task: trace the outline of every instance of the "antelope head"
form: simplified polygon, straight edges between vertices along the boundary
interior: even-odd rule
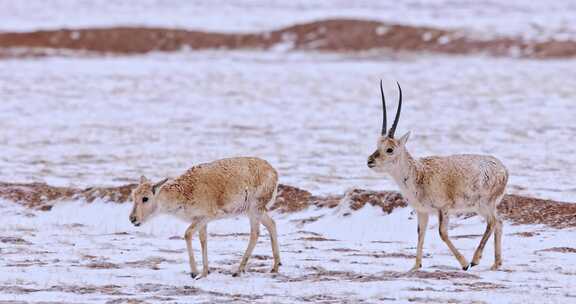
[[[152,215],[157,211],[158,207],[157,196],[159,188],[168,180],[167,178],[155,184],[154,184],[145,177],[141,176],[139,185],[134,190],[132,194],[133,202],[133,208],[131,213],[129,219],[135,226],[139,226],[147,220]]]
[[[395,132],[399,121],[402,104],[402,91],[398,81],[397,84],[399,91],[399,100],[395,118],[391,128],[387,132],[387,119],[385,98],[382,86],[382,81],[380,81],[380,87],[383,111],[383,120],[381,134],[378,139],[377,144],[377,149],[368,157],[367,166],[372,169],[379,172],[385,172],[391,169],[392,165],[396,164],[405,150],[405,145],[410,135],[410,131],[397,140],[395,137]]]

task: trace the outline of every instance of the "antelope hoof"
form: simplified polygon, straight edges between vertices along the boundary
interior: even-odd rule
[[[198,273],[196,272],[191,272],[190,275],[192,279],[195,279],[198,275]]]
[[[422,266],[421,264],[416,264],[408,271],[411,272],[419,271]]]
[[[278,273],[279,269],[278,266],[276,266],[272,268],[270,272],[271,273]]]
[[[496,264],[496,262],[490,269],[490,270],[495,271],[499,270],[499,269],[501,265],[500,264]]]
[[[203,271],[199,276],[197,275],[196,277],[192,277],[196,280],[199,280],[208,276],[209,272]]]
[[[244,270],[239,270],[235,272],[231,275],[234,277],[240,277],[241,273],[244,273]]]
[[[470,264],[470,268],[471,268],[478,265],[480,263],[472,261]]]
[[[462,267],[463,270],[466,271],[472,267],[473,266],[471,262],[470,264],[468,264]]]

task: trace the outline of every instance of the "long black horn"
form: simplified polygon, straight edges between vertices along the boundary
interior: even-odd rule
[[[397,110],[395,118],[392,126],[390,130],[389,129],[388,137],[390,138],[394,138],[395,131],[398,124],[401,111],[402,103],[402,91],[400,86],[398,82],[397,81],[397,85],[399,90],[399,101]]]
[[[386,134],[387,126],[387,116],[386,109],[385,98],[382,86],[382,79],[380,82],[381,97],[382,99],[383,115],[383,119],[381,135],[383,136]]]

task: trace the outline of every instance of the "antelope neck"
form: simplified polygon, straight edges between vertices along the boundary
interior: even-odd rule
[[[412,189],[415,183],[415,180],[421,167],[420,163],[410,155],[408,151],[404,150],[400,156],[398,161],[390,171],[391,176],[401,189],[403,193],[405,190]]]

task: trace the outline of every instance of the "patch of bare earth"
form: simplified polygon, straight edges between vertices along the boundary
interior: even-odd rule
[[[296,212],[301,211],[309,207],[311,198],[313,198],[310,192],[295,187],[284,185],[280,185],[278,188],[278,192],[276,202],[272,205],[271,210],[275,210],[281,213],[292,213]]]
[[[123,287],[116,285],[104,285],[100,286],[92,285],[63,285],[53,286],[46,288],[36,288],[17,286],[12,285],[8,286],[0,286],[0,292],[10,294],[27,294],[39,292],[61,292],[77,294],[94,294],[117,295],[127,295],[121,291]]]
[[[145,268],[155,270],[159,270],[162,263],[166,263],[175,264],[180,263],[177,261],[168,259],[160,257],[148,257],[148,258],[141,260],[131,261],[123,263],[123,266],[134,268]]]
[[[557,228],[561,228],[576,227],[576,204],[572,203],[566,203],[515,195],[506,195],[498,208],[499,213],[506,219],[518,224],[541,224]]]
[[[529,238],[527,237],[532,237],[540,235],[538,232],[517,232],[517,233],[510,234],[512,235],[522,237]]]
[[[311,236],[307,237],[303,237],[297,239],[299,240],[308,241],[320,242],[331,241],[337,241],[336,239],[332,239],[326,238],[322,236]]]
[[[61,201],[74,200],[84,201],[89,203],[98,200],[117,203],[125,203],[130,201],[130,193],[136,184],[131,184],[114,187],[92,187],[84,189],[61,187],[55,187],[41,183],[28,183],[30,184],[0,182],[0,197],[17,203],[30,208],[48,211],[55,204]],[[348,208],[347,215],[362,208],[367,204],[380,208],[384,214],[389,214],[398,208],[403,208],[408,206],[399,192],[373,191],[358,189],[350,190],[346,194],[338,196],[313,196],[310,192],[287,185],[280,185],[276,202],[272,205],[271,210],[282,213],[292,213],[301,211],[310,207],[321,208],[332,208],[343,205]],[[565,228],[576,227],[576,204],[534,198],[516,195],[506,195],[498,208],[500,215],[505,219],[516,224],[541,224],[556,228]],[[0,238],[0,242],[17,242],[21,240],[6,238]],[[318,218],[306,218],[302,222],[313,222]],[[476,237],[474,234],[470,236],[460,236],[463,238]]]
[[[88,202],[92,202],[98,199],[110,202],[122,203],[128,201],[132,190],[136,185],[132,184],[115,187],[92,187],[84,189],[51,186],[44,183],[8,183],[0,182],[0,197],[23,205],[30,208],[43,210],[47,211],[51,209],[53,204],[60,201],[81,200]]]
[[[219,302],[224,301],[228,302],[249,303],[253,301],[260,300],[264,297],[261,295],[257,295],[226,293],[205,290],[203,289],[191,286],[177,286],[149,283],[144,284],[137,284],[136,287],[140,293],[154,293],[154,294],[166,297],[176,297],[205,295],[210,296],[212,301]]]
[[[576,253],[576,248],[566,247],[551,247],[553,248],[549,248],[536,251],[539,252],[550,252],[567,253]]]
[[[407,204],[400,194],[396,192],[381,192],[358,189],[354,189],[346,193],[342,201],[348,202],[351,211],[355,211],[361,209],[367,204],[380,208],[384,213],[389,214],[396,208],[402,208],[407,206]],[[346,212],[344,215],[348,215]]]
[[[101,261],[93,261],[95,262],[91,262],[85,265],[85,267],[93,269],[120,269],[121,267],[117,264],[109,262]]]
[[[99,53],[138,54],[156,51],[175,51],[183,49],[269,49],[277,47],[288,50],[308,50],[340,52],[363,51],[377,49],[386,49],[396,51],[427,52],[450,54],[464,54],[479,53],[497,56],[508,56],[538,58],[567,58],[576,56],[576,41],[564,40],[533,41],[518,37],[475,38],[477,35],[461,31],[447,30],[428,27],[391,24],[373,21],[345,19],[332,19],[294,25],[276,30],[254,33],[222,33],[160,28],[124,27],[48,30],[23,33],[0,33],[0,57],[26,57],[35,56],[66,55],[72,50],[88,54]]]
[[[0,236],[0,243],[8,244],[21,245],[31,245],[31,243],[27,241],[22,238],[18,237]]]
[[[285,282],[295,282],[308,281],[312,282],[335,281],[367,282],[384,281],[390,281],[400,279],[417,279],[459,281],[463,279],[474,280],[481,279],[476,275],[460,271],[442,271],[438,270],[432,271],[422,271],[408,272],[386,271],[373,274],[361,273],[349,271],[328,270],[318,265],[306,268],[307,273],[297,276],[279,276],[278,279]]]
[[[386,252],[375,252],[371,253],[354,253],[349,255],[352,256],[366,257],[379,258],[397,258],[414,259],[416,256],[412,254],[401,253],[393,252],[390,253]]]

